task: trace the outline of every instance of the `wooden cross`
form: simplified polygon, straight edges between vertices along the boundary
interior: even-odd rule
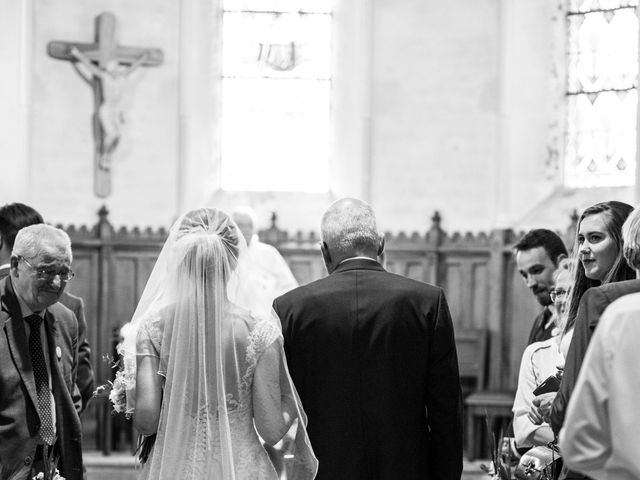
[[[95,140],[94,169],[94,192],[98,197],[105,198],[111,193],[111,157],[119,142],[122,128],[125,122],[126,106],[124,102],[125,97],[131,94],[132,86],[127,84],[129,74],[140,66],[159,66],[163,61],[163,51],[156,48],[127,47],[117,45],[115,16],[108,11],[96,16],[96,34],[94,43],[84,43],[60,41],[50,41],[47,47],[48,54],[55,59],[72,61],[78,70],[90,83],[94,92],[95,112],[93,116],[93,131]]]

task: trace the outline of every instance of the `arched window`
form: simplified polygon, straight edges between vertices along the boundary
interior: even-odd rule
[[[320,192],[329,190],[329,143],[331,76],[331,19],[330,2],[323,0],[224,0],[222,53],[223,57],[221,150],[222,160],[222,186],[223,190]]]
[[[638,17],[636,11],[638,0],[569,0],[568,16],[569,41],[568,48],[568,141],[565,161],[564,176],[565,185],[569,187],[622,186],[633,185],[635,180],[638,97],[636,80],[638,72]]]

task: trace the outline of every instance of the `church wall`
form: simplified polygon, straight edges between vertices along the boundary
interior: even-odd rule
[[[48,221],[90,225],[94,223],[97,210],[105,202],[118,222],[129,225],[165,224],[175,215],[176,195],[178,91],[178,3],[170,0],[147,2],[140,0],[89,0],[79,3],[72,0],[34,0],[32,7],[30,58],[30,88],[27,96],[29,116],[26,162],[29,166],[27,191],[5,201],[25,201],[40,210]],[[95,35],[95,17],[106,10],[115,14],[118,43],[122,45],[161,48],[165,58],[162,67],[142,67],[132,74],[134,93],[125,124],[125,130],[112,161],[112,196],[106,201],[93,195],[94,143],[92,128],[92,115],[94,111],[93,91],[69,62],[51,58],[46,54],[47,43],[52,40],[93,43]]]
[[[498,51],[497,46],[498,14],[496,1],[431,2],[405,1],[400,4],[379,2],[375,12],[373,122],[372,138],[374,171],[372,200],[378,211],[381,223],[403,230],[424,230],[434,209],[443,211],[446,224],[472,229],[490,225],[492,163],[496,156],[498,86],[497,81]]]
[[[167,226],[180,211],[209,202],[227,208],[242,202],[256,208],[261,228],[267,227],[271,211],[279,212],[279,227],[290,231],[318,229],[319,218],[326,205],[339,196],[352,195],[368,199],[377,211],[382,230],[425,232],[434,209],[441,212],[445,230],[487,231],[495,227],[566,226],[571,209],[602,199],[593,191],[589,196],[559,193],[564,137],[564,1],[540,2],[497,0],[465,0],[453,3],[404,0],[392,3],[368,0],[337,4],[334,18],[333,139],[331,149],[331,190],[324,194],[225,192],[219,189],[219,90],[215,81],[220,75],[218,2],[91,0],[80,3],[70,0],[6,0],[0,8],[6,28],[1,31],[4,46],[23,40],[20,49],[3,48],[8,59],[1,98],[8,108],[0,113],[0,125],[5,138],[0,166],[13,174],[0,180],[0,201],[23,201],[39,208],[50,221],[92,225],[99,206],[106,203],[114,226]],[[127,129],[113,161],[113,194],[106,200],[96,198],[93,193],[92,91],[70,64],[45,55],[46,43],[52,39],[86,41],[94,39],[94,17],[105,9],[116,14],[120,44],[161,48],[166,56],[162,66],[141,69],[131,105]],[[618,198],[630,200],[630,190]]]
[[[552,191],[559,181],[559,171],[546,167],[550,139],[555,134],[558,140],[550,148],[563,147],[562,112],[557,104],[560,72],[553,72],[558,53],[552,55],[552,49],[558,49],[555,28],[564,26],[553,20],[557,7],[553,2],[502,2],[498,0],[468,1],[452,3],[408,1],[376,4],[374,19],[373,100],[373,163],[372,200],[384,224],[398,230],[424,230],[432,211],[438,209],[443,215],[443,225],[450,230],[482,230],[513,225]],[[565,97],[561,90],[559,100]]]

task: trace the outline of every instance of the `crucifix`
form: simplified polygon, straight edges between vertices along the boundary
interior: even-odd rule
[[[54,58],[74,62],[74,67],[92,87],[94,94],[95,111],[93,115],[93,130],[95,142],[94,165],[94,192],[98,197],[105,198],[111,193],[111,180],[110,173],[112,156],[120,140],[133,90],[132,73],[141,66],[159,66],[163,61],[163,51],[156,48],[143,48],[117,45],[115,16],[108,11],[96,16],[96,37],[94,43],[86,43],[59,41],[50,41],[47,47],[48,54]]]

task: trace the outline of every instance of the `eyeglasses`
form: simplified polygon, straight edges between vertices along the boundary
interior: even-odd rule
[[[566,298],[569,292],[567,290],[560,288],[556,288],[558,289],[553,289],[550,291],[550,295],[551,301],[555,303],[560,301],[564,301]]]
[[[37,279],[46,280],[52,280],[55,276],[59,276],[61,281],[67,281],[71,280],[74,276],[74,272],[70,268],[66,267],[59,268],[59,269],[47,267],[37,267],[30,263],[27,259],[23,257],[19,257],[19,259],[23,260],[30,268],[36,272]]]

